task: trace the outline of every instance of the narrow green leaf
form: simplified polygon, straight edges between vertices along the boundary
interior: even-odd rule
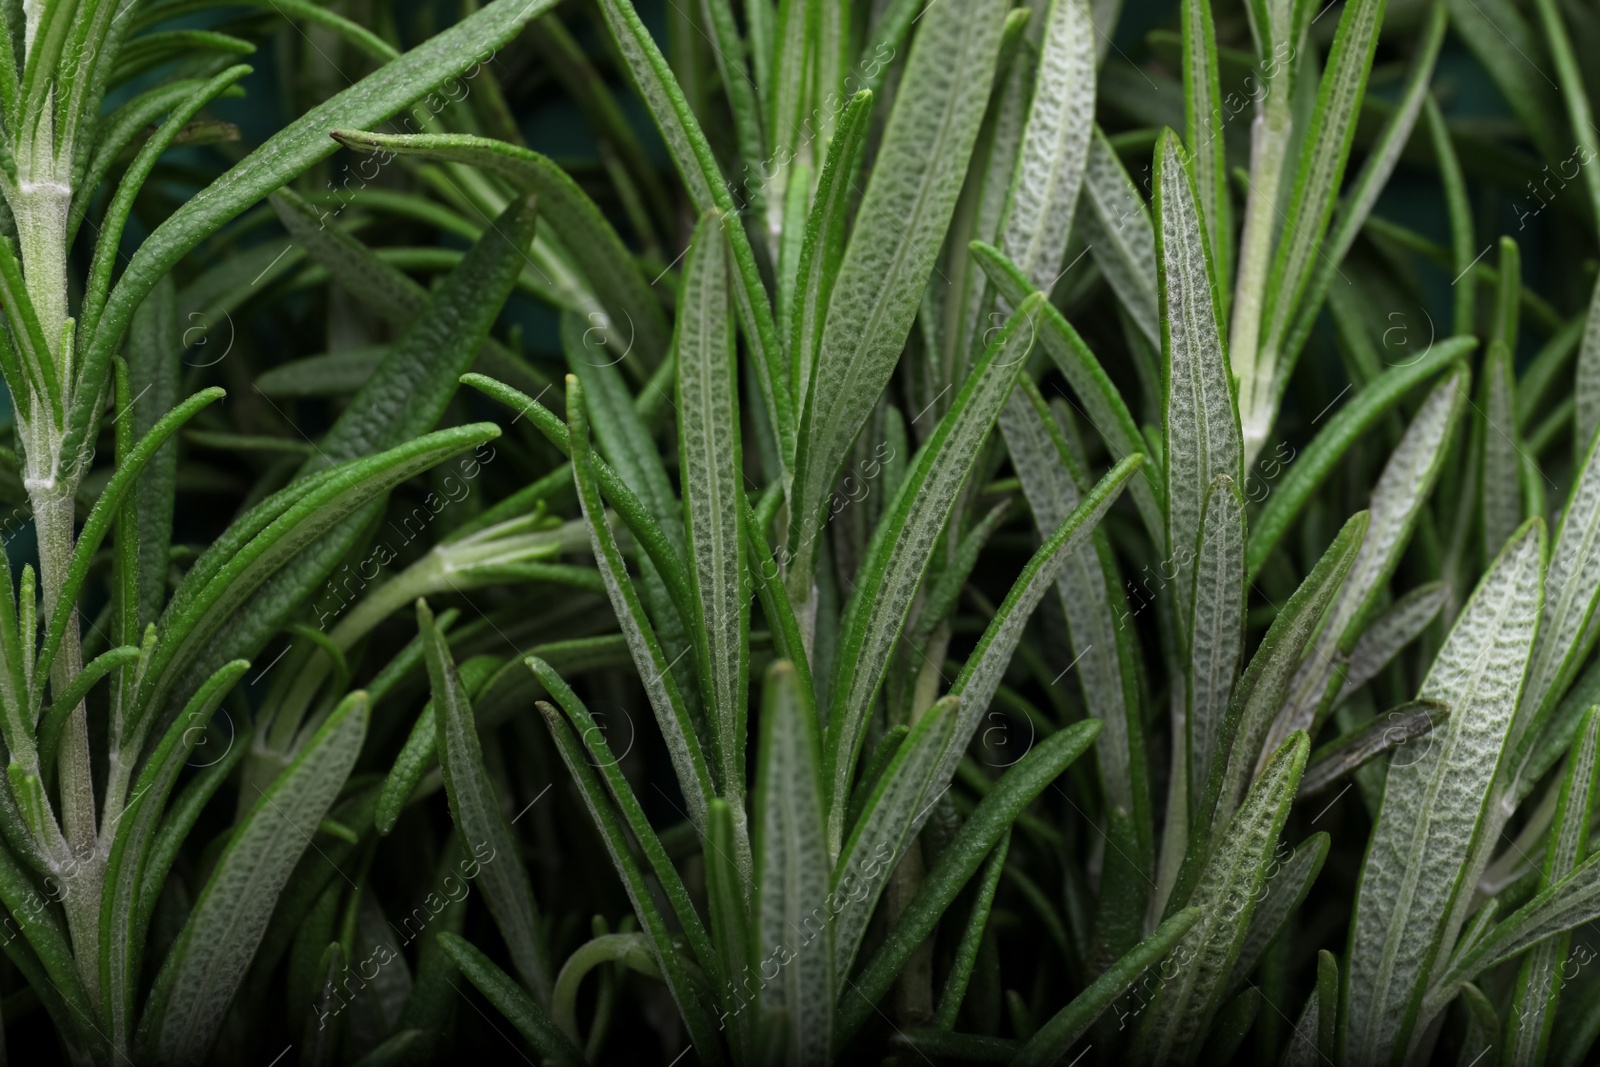
[[[175,289],[170,277],[157,284],[133,318],[127,349],[130,384],[135,400],[130,408],[133,438],[137,441],[150,433],[162,414],[179,404],[179,365],[170,357],[181,345]],[[137,526],[138,580],[139,601],[136,614],[140,629],[157,618],[166,599],[168,562],[174,506],[178,449],[175,442],[159,448],[136,483],[134,511]]]
[[[279,895],[314,830],[332,805],[357,757],[366,733],[368,709],[364,692],[350,694],[267,792],[262,793],[230,838],[161,971],[140,1024],[136,1045],[144,1058],[174,1065],[203,1062],[225,1019],[225,1011],[254,955]]]
[[[1309,278],[1295,313],[1295,320],[1279,350],[1286,367],[1279,377],[1279,395],[1287,388],[1289,373],[1301,353],[1343,262],[1408,145],[1418,117],[1425,106],[1448,23],[1443,3],[1433,5],[1412,57],[1410,69],[1396,105],[1334,219],[1330,233],[1310,267]],[[1473,334],[1470,314],[1464,321],[1458,318],[1454,334]],[[1467,252],[1460,269],[1465,270],[1474,253]],[[1472,286],[1458,287],[1456,292],[1471,291]],[[1452,230],[1456,225],[1452,206]]]
[[[1340,780],[1376,758],[1435,730],[1449,717],[1449,706],[1433,700],[1419,700],[1400,706],[1373,718],[1366,724],[1326,744],[1312,753],[1310,764],[1302,778],[1300,795],[1302,799],[1324,792]]]
[[[531,203],[516,200],[497,217],[413,319],[404,335],[350,402],[299,471],[300,479],[338,463],[392,448],[427,431],[437,422],[457,389],[459,376],[471,366],[525,262],[536,219]],[[198,671],[208,670],[220,657],[257,654],[266,642],[326,579],[360,540],[364,528],[376,520],[380,504],[372,501],[292,558],[265,581],[263,589],[215,634],[214,648],[199,664]],[[291,703],[271,725],[269,747],[288,750],[294,745],[305,705]]]
[[[1243,498],[1228,475],[1219,475],[1212,483],[1205,502],[1195,557],[1194,613],[1189,625],[1190,643],[1189,669],[1185,674],[1187,704],[1186,719],[1191,803],[1198,808],[1211,771],[1217,743],[1243,656],[1245,595],[1244,564],[1246,529]]]
[[[515,1026],[517,1030],[541,1055],[558,1064],[576,1065],[584,1062],[583,1056],[550,1020],[547,1014],[515,981],[468,941],[453,933],[441,932],[438,936],[439,947],[460,969],[461,973]]]
[[[1454,29],[1485,69],[1543,158],[1554,161],[1561,153],[1561,139],[1556,132],[1555,120],[1561,109],[1555,102],[1556,87],[1540,64],[1544,57],[1533,30],[1517,7],[1505,0],[1445,0]]]
[[[937,778],[948,780],[994,698],[1033,612],[1055,581],[1060,569],[1118,497],[1122,489],[1144,461],[1141,454],[1123,460],[1103,477],[1033,555],[1008,592],[950,690],[951,694],[960,697],[960,720]]]
[[[1407,593],[1373,619],[1350,651],[1345,669],[1345,681],[1338,700],[1345,698],[1376,676],[1406,646],[1420,635],[1433,620],[1450,597],[1450,589],[1442,582],[1434,582],[1419,587]]]
[[[437,765],[438,747],[438,718],[434,699],[430,699],[424,706],[385,781],[377,802],[374,819],[379,834],[385,836],[392,832],[401,814],[426,772]],[[479,694],[485,683],[501,666],[500,660],[490,655],[469,658],[458,667],[458,674],[470,698]],[[419,634],[416,644],[416,659],[422,660],[424,645],[432,641],[431,636]],[[439,636],[447,632],[446,620],[442,615],[432,628]],[[376,680],[369,693],[377,689]]]
[[[1547,575],[1544,611],[1517,718],[1513,722],[1509,744],[1513,756],[1512,773],[1520,777],[1526,773],[1525,765],[1543,729],[1591,651],[1596,639],[1595,612],[1600,603],[1600,466],[1591,443],[1561,513]]]
[[[1148,447],[1120,393],[1097,358],[1058,310],[1046,301],[1037,320],[1038,341],[1072,387],[1087,420],[1105,442],[1113,457],[1119,462],[1138,452],[1148,453]],[[1153,542],[1159,547],[1165,544],[1166,531],[1164,482],[1155,464],[1147,464],[1129,489]],[[1036,290],[1017,267],[992,247],[975,242],[971,251],[1002,298],[1015,307]]]
[[[309,1067],[331,1067],[335,1062],[336,1052],[344,1036],[345,1021],[338,1009],[342,1005],[337,986],[339,973],[346,968],[343,946],[335,940],[327,945],[315,971],[311,999],[302,1029],[302,1060]],[[327,1021],[329,1016],[333,1017],[331,1025]]]
[[[62,1030],[67,1033],[80,1032],[85,1039],[92,1039],[91,1034],[80,1031],[83,1021],[95,1018],[95,1009],[85,988],[68,939],[69,933],[59,922],[49,903],[9,848],[0,848],[0,899],[9,913],[8,932],[14,926],[27,944],[13,949],[11,939],[4,944],[12,961],[31,957],[29,963],[42,981],[29,983],[50,990],[72,1011],[58,1016],[58,1022],[72,1019]]]
[[[1424,1002],[1424,1021],[1447,1005],[1456,988],[1489,968],[1511,959],[1559,934],[1600,917],[1600,853],[1590,857],[1560,881],[1539,892],[1534,898],[1452,959]]]
[[[713,40],[712,48],[725,95],[733,116],[733,125],[739,156],[748,162],[764,158],[763,135],[758,110],[757,94],[746,65],[744,41],[740,35],[730,0],[702,0],[699,13],[702,25],[708,26]]]
[[[1359,511],[1346,522],[1311,572],[1278,613],[1236,687],[1221,728],[1211,776],[1202,805],[1191,814],[1191,826],[1201,829],[1200,848],[1206,848],[1203,830],[1208,826],[1217,827],[1230,817],[1263,771],[1270,753],[1282,753],[1285,741],[1272,748],[1269,738],[1273,717],[1281,706],[1309,642],[1348,575],[1368,532],[1368,513]]]
[[[606,583],[609,596],[662,731],[694,826],[703,833],[707,803],[716,792],[695,729],[654,630],[645,614],[614,537],[597,482],[595,461],[590,448],[587,410],[582,388],[575,376],[567,376],[567,404],[573,473],[583,513],[589,528],[594,555]]]
[[[781,979],[760,989],[760,1013],[782,1012],[788,1021],[785,1060],[793,1063],[828,1062],[834,1043],[835,910],[844,904],[831,889],[833,871],[825,830],[821,749],[814,718],[801,700],[794,668],[781,660],[768,670],[764,685],[762,723],[757,778],[755,828],[756,880],[754,913],[758,932],[755,948],[759,969],[771,963],[781,968]]]
[[[664,918],[653,897],[652,890],[630,849],[629,838],[578,739],[556,708],[541,700],[535,704],[544,719],[563,761],[575,781],[633,907],[636,916],[650,940],[658,967],[703,1062],[720,1065],[722,1045],[707,1010],[712,1005],[703,999],[703,994],[693,985]]]
[[[77,380],[84,385],[74,392],[62,454],[74,465],[83,464],[99,414],[106,370],[139,303],[179,259],[252,204],[337,150],[326,131],[338,128],[363,128],[378,124],[472,66],[475,75],[488,56],[553,4],[553,0],[496,0],[295,120],[162,222],[132,257],[109,296],[94,334],[81,333]]]
[[[1390,457],[1372,492],[1368,533],[1329,617],[1295,676],[1287,703],[1274,722],[1269,744],[1277,742],[1294,729],[1315,730],[1335,693],[1340,660],[1355,644],[1401,558],[1426,501],[1451,455],[1449,445],[1456,425],[1469,402],[1464,368],[1451,374],[1433,389]]]
[[[802,701],[816,715],[817,700],[802,637],[792,604],[782,583],[778,564],[765,538],[763,522],[746,497],[743,505],[746,509],[744,528],[750,544],[747,553],[750,569],[750,578],[773,636],[776,656],[792,663],[795,668]],[[774,492],[771,498],[779,499]]]
[[[1319,989],[1314,989],[1307,997],[1305,1006],[1293,1026],[1288,1045],[1280,1062],[1280,1067],[1315,1067],[1319,1062],[1320,1051],[1316,1040],[1321,1021]]]
[[[66,610],[66,605],[74,604],[87,577],[95,555],[117,518],[121,503],[146,466],[173,434],[203,409],[226,395],[223,389],[212,387],[194,395],[164,415],[134,448],[106,485],[79,534],[57,602],[49,616],[49,627],[32,676],[37,682],[33,697],[33,712],[36,717],[42,700],[42,682],[50,676],[55,656],[69,623],[75,621],[74,612]]]
[[[1045,1067],[1060,1063],[1074,1044],[1119,996],[1124,994],[1153,966],[1167,958],[1203,916],[1199,908],[1185,908],[1171,916],[1040,1028],[1011,1062],[1016,1067]]]
[[[935,1027],[947,1031],[953,1030],[976,963],[981,944],[988,927],[993,902],[1009,849],[1010,834],[1007,830],[986,861],[979,885],[941,994],[935,1018]]]
[[[215,632],[257,591],[265,580],[335,525],[390,488],[453,455],[493,439],[500,433],[492,424],[472,424],[427,435],[376,456],[341,465],[290,486],[235,522],[191,568],[161,617],[162,639],[142,680],[137,706],[140,719],[130,725],[130,731],[143,727],[152,713],[159,714],[182,673],[196,660],[216,655]]]
[[[1242,485],[1242,446],[1235,388],[1219,327],[1213,261],[1184,151],[1169,129],[1158,144],[1155,166],[1155,212],[1159,223],[1156,234],[1161,303],[1167,498],[1168,546],[1176,547],[1198,544],[1205,495],[1216,476],[1225,475]],[[1185,626],[1193,613],[1195,577],[1190,567],[1179,569],[1174,585],[1176,614]]]
[[[796,603],[810,602],[818,534],[838,471],[896,366],[951,219],[989,93],[999,47],[1003,4],[998,0],[949,0],[929,7],[919,26],[862,200],[874,209],[860,213],[840,263],[800,421],[794,480],[789,496],[791,516],[789,590]]]
[[[1518,474],[1520,453],[1513,395],[1514,378],[1509,345],[1497,336],[1490,343],[1486,359],[1485,376],[1486,397],[1482,417],[1482,516],[1485,557],[1492,560],[1520,523],[1523,513]]]
[[[689,947],[705,969],[715,973],[719,965],[718,956],[680,876],[650,824],[621,767],[621,757],[611,751],[605,726],[598,722],[550,663],[534,655],[523,661],[566,715],[590,754],[589,765],[598,769],[615,806],[620,812],[633,838],[643,852],[674,911]],[[733,862],[734,851],[726,850],[714,859],[719,863]],[[742,830],[730,819],[729,828],[736,843]],[[741,895],[747,891],[741,871]],[[724,979],[731,984],[731,971]]]
[[[743,876],[732,858],[736,852],[733,814],[726,801],[716,798],[709,807],[706,846],[703,853],[706,869],[706,890],[712,931],[722,974],[721,988],[724,1010],[735,1014],[733,1033],[735,1048],[748,1048],[754,1019],[746,1013],[738,1012],[734,976],[743,977],[751,955],[751,935],[747,900],[750,893],[743,881]]]
[[[433,427],[457,388],[459,377],[470,369],[478,349],[498,315],[524,262],[537,218],[532,202],[517,200],[489,225],[457,270],[452,272],[401,340],[396,344],[320,443],[317,456],[307,462],[300,476],[392,447]]]
[[[388,345],[349,349],[291,361],[268,369],[256,377],[254,387],[265,395],[277,399],[353,395],[370,376],[388,352]]]
[[[1475,985],[1467,983],[1460,988],[1459,999],[1467,1014],[1468,1024],[1462,1039],[1464,1048],[1483,1046],[1485,1054],[1479,1054],[1486,1067],[1498,1067],[1499,1061],[1495,1045],[1501,1031],[1501,1021],[1494,1003]]]
[[[1465,869],[1478,833],[1531,652],[1541,609],[1545,538],[1542,520],[1532,520],[1509,543],[1461,613],[1418,695],[1449,704],[1452,713],[1441,735],[1407,766],[1392,766],[1362,874],[1351,931],[1343,1000],[1348,1005],[1342,1047],[1345,1057],[1378,1064],[1405,1055],[1414,1028],[1427,1021],[1418,1017],[1425,984],[1451,947],[1475,873]]]
[[[165,120],[146,140],[124,173],[96,231],[95,248],[80,309],[84,333],[92,337],[109,293],[113,268],[120,255],[121,237],[135,200],[160,158],[196,113],[253,70],[249,66],[239,65],[230,68],[201,85],[175,106]]]
[[[1236,990],[1242,982],[1249,982],[1249,977],[1293,913],[1306,899],[1326,860],[1331,842],[1328,833],[1316,833],[1291,850],[1284,851],[1281,843],[1267,869],[1267,877],[1239,954],[1230,988]],[[1299,789],[1303,794],[1305,782],[1303,775]]]
[[[1211,4],[1205,0],[1185,0],[1180,8],[1185,139],[1191,155],[1198,200],[1219,279],[1231,279],[1232,212],[1223,128],[1223,99],[1220,86],[1215,29]],[[1219,317],[1228,317],[1228,287],[1224,284],[1219,293]]]
[[[1579,455],[1587,454],[1600,428],[1600,279],[1598,279],[1591,298],[1577,358],[1575,394],[1576,403],[1573,433],[1575,448]]]
[[[843,846],[831,883],[832,897],[838,901],[833,940],[835,983],[846,982],[881,892],[938,801],[949,788],[948,778],[938,778],[959,717],[959,697],[947,696],[925,711],[898,749],[866,800],[861,817]]]
[[[764,209],[763,226],[768,244],[773,246],[783,235],[782,211],[798,169],[808,166],[811,152],[807,111],[810,99],[810,83],[815,65],[815,54],[812,40],[817,32],[817,4],[808,0],[781,0],[777,5],[769,68],[772,76],[763,80],[764,128],[771,151],[770,159],[745,159],[746,183],[759,186],[751,197]],[[752,164],[761,168],[752,180],[747,171]]]
[[[845,615],[835,678],[830,690],[835,702],[829,721],[825,780],[829,787],[829,844],[834,856],[844,839],[843,819],[868,711],[881,687],[889,659],[946,521],[978,460],[984,442],[1025,361],[1032,342],[1032,323],[1042,299],[1035,297],[1023,302],[985,353],[919,455],[876,528]]]
[[[697,213],[715,210],[731,220],[741,215],[675,75],[629,0],[599,0],[605,22],[687,188]],[[733,294],[770,425],[776,434],[782,468],[787,470],[794,454],[795,418],[786,369],[767,292],[761,280],[749,238],[742,225],[730,225],[721,230],[731,248],[736,279]]]
[[[911,1051],[933,1063],[954,1062],[1009,1064],[1018,1050],[1019,1042],[1012,1039],[973,1034],[954,1033],[930,1028],[913,1028],[895,1033],[888,1042],[890,1049]],[[1014,1005],[1021,999],[1012,990],[1008,995],[1008,1001]]]
[[[732,322],[728,307],[728,276],[723,244],[715,232],[725,221],[714,213],[702,217],[688,252],[678,304],[676,330],[678,435],[690,579],[699,609],[696,624],[708,645],[709,677],[702,679],[710,709],[712,751],[719,766],[723,794],[743,838],[750,589],[746,569],[739,407]]]
[[[669,339],[665,317],[641,269],[612,226],[582,188],[548,157],[515,145],[476,136],[452,134],[388,134],[344,129],[332,131],[331,137],[352,150],[377,153],[384,158],[396,154],[443,162],[468,164],[504,178],[524,194],[535,198],[540,206],[540,221],[550,228],[586,278],[602,305],[604,321],[589,320],[585,325],[605,331],[608,347],[615,345],[624,353],[641,352],[647,366],[655,366],[665,356]]]
[[[29,415],[38,424],[59,426],[63,401],[53,351],[22,275],[21,264],[12,252],[10,239],[0,240],[0,307],[4,310],[8,327],[8,343],[2,350],[9,358],[4,364],[10,389],[24,415]],[[34,398],[47,405],[45,411],[31,411]]]
[[[484,864],[478,882],[519,974],[541,1003],[548,1003],[552,986],[550,954],[544,943],[539,912],[509,824],[485,765],[471,702],[446,643],[435,627],[433,616],[424,601],[418,599],[416,611],[436,714],[438,750],[452,817],[470,851]]]
[[[1219,838],[1188,905],[1198,908],[1202,916],[1175,951],[1181,962],[1179,973],[1156,992],[1139,1028],[1131,1054],[1133,1061],[1153,1063],[1192,1062],[1199,1056],[1201,1040],[1220,1008],[1272,863],[1274,850],[1288,815],[1310,747],[1304,733],[1296,733],[1276,752]]]
[[[1068,553],[1056,577],[1056,590],[1067,625],[1073,672],[1090,712],[1106,724],[1095,753],[1108,803],[1129,813],[1141,847],[1131,861],[1141,870],[1147,866],[1151,839],[1150,804],[1134,665],[1133,635],[1108,540],[1099,531],[1091,531],[1092,541]],[[1048,537],[1078,503],[1083,478],[1068,442],[1032,381],[1024,374],[1000,416],[1001,429],[1040,538]]]
[[[1103,132],[1097,125],[1090,146],[1084,184],[1086,211],[1078,220],[1092,256],[1134,323],[1153,351],[1161,347],[1158,270],[1155,234],[1148,208]]]
[[[132,928],[136,934],[131,940],[137,944],[143,943],[159,901],[161,891],[184,843],[198,821],[205,807],[221,785],[231,777],[248,754],[249,745],[234,745],[221,757],[203,767],[170,802],[150,845],[147,859],[142,870],[136,896],[137,910]],[[191,702],[191,706],[204,706],[198,701],[211,697],[203,690]],[[203,738],[197,740],[197,745],[207,743]]]
[[[1292,321],[1337,199],[1384,16],[1385,0],[1360,0],[1346,5],[1339,22],[1307,130],[1268,289],[1263,319],[1266,326],[1264,355],[1268,380],[1275,382],[1280,348]]]
[[[39,765],[47,769],[54,765],[57,743],[68,716],[85,698],[92,687],[114,669],[126,667],[140,659],[140,649],[134,646],[120,646],[99,655],[84,668],[61,694],[53,697],[49,709],[44,712],[39,725]],[[19,745],[11,745],[14,752]]]
[[[302,249],[328,273],[328,278],[401,333],[420,327],[418,309],[433,302],[433,294],[394,263],[355,238],[347,230],[328,224],[333,215],[286,188],[275,191],[268,201],[296,246],[272,263],[260,262],[231,289],[236,293],[252,290],[275,269],[273,263],[292,263]],[[483,241],[483,230],[457,215],[458,234],[480,248],[478,270],[487,267],[485,277],[466,287],[457,282],[455,290],[476,296],[481,285],[487,285],[491,293],[509,283],[496,279],[496,264],[513,268],[514,282],[527,277],[530,257],[538,254],[541,246],[533,213],[519,208],[520,221],[530,228],[531,252],[526,240],[516,247],[517,259],[508,262],[492,253],[510,251],[494,240]],[[550,382],[494,337],[482,337],[476,360],[482,370],[520,381],[525,388],[545,389]],[[455,273],[464,264],[464,256],[440,261]],[[581,300],[563,300],[553,291],[547,294],[553,303],[581,305]],[[356,381],[352,392],[358,391],[371,375],[370,370]],[[364,198],[385,196],[381,190],[365,190]],[[322,373],[344,369],[335,364],[318,368]],[[200,298],[190,290],[185,290],[186,303]],[[342,355],[360,365],[359,357],[348,351]],[[440,342],[437,325],[429,341]],[[323,389],[339,383],[336,373],[334,382],[323,382]],[[386,358],[394,346],[386,346],[381,351]],[[219,307],[225,311],[229,304],[224,297]],[[452,361],[459,350],[452,344]],[[440,221],[430,218],[424,221],[439,225]],[[481,312],[466,319],[475,322]],[[466,340],[466,335],[448,340]]]
[[[856,168],[868,128],[874,98],[868,91],[858,92],[844,108],[833,140],[829,143],[818,181],[815,199],[806,222],[797,270],[789,347],[791,390],[797,408],[803,410],[822,342],[827,314],[844,247],[844,233],[848,209],[854,200]]]
[[[1507,1021],[1503,1052],[1505,1060],[1516,1067],[1524,1067],[1545,1062],[1566,974],[1570,935],[1563,935],[1539,943],[1527,955],[1518,971]],[[1596,796],[1596,762],[1600,744],[1600,710],[1591,708],[1580,727],[1562,782],[1540,878],[1541,890],[1567,877],[1585,856]]]
[[[997,239],[998,246],[1037,289],[1048,291],[1058,277],[1085,172],[1095,109],[1095,30],[1087,0],[1052,0],[1046,11],[1034,78],[1034,90]]]
[[[1434,97],[1430,93],[1425,105],[1431,143],[1445,193],[1450,223],[1454,273],[1457,278],[1471,270],[1475,256],[1472,211],[1459,159],[1449,129]],[[1466,285],[1456,285],[1453,306],[1453,331],[1458,334],[1475,333],[1476,279]]]
[[[1338,409],[1308,445],[1296,455],[1252,525],[1249,552],[1249,574],[1254,577],[1350,448],[1369,434],[1372,427],[1412,391],[1471,352],[1477,341],[1469,337],[1445,339],[1415,361],[1391,368]],[[1447,384],[1457,379],[1446,378]]]
[[[992,290],[965,251],[972,239],[998,244],[1003,215],[1007,209],[1035,85],[1036,50],[1029,45],[1028,26],[1037,24],[1029,7],[1016,7],[1005,13],[994,83],[946,239],[945,254],[936,268],[941,277],[924,291],[921,319],[929,370],[915,403],[918,408],[930,403],[941,411],[933,395],[939,384],[961,379],[981,345],[976,342],[987,314],[990,326],[1005,317],[991,306]]]
[[[1593,113],[1585,87],[1584,75],[1574,50],[1573,41],[1562,18],[1560,9],[1548,0],[1536,0],[1535,5],[1550,55],[1554,62],[1561,87],[1561,100],[1567,111],[1575,147],[1563,164],[1575,162],[1581,150],[1592,163],[1600,154],[1600,142],[1593,123]],[[1583,167],[1596,221],[1600,221],[1600,176]]]
[[[1042,740],[997,782],[944,850],[881,947],[873,955],[841,1001],[835,1029],[835,1043],[842,1047],[869,1017],[919,945],[927,938],[958,894],[1024,809],[1093,743],[1101,728],[1097,720],[1079,722]]]

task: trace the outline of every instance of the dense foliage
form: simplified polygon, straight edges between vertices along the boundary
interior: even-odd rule
[[[0,0],[0,357],[14,446],[0,449],[0,728],[7,768],[0,790],[0,1060],[110,1064],[692,1063],[1586,1063],[1600,1035],[1600,855],[1590,855],[1600,752],[1600,283],[1600,134],[1591,117],[1600,14],[1576,0],[1184,0],[1123,10],[1120,0],[548,1]]]

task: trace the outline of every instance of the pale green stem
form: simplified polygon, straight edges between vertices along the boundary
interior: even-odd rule
[[[1272,365],[1262,359],[1261,330],[1283,167],[1292,122],[1287,85],[1273,84],[1253,125],[1250,186],[1242,235],[1229,343],[1231,369],[1237,380],[1246,467],[1250,465],[1264,443],[1270,425],[1274,394]]]
[[[60,342],[68,313],[67,235],[72,193],[69,170],[61,161],[70,163],[71,145],[57,145],[53,119],[54,106],[46,106],[30,136],[17,145],[18,180],[15,188],[9,190],[23,272],[29,295],[46,341],[61,364]]]
[[[58,758],[62,826],[67,844],[67,856],[52,857],[61,875],[65,895],[63,899],[75,959],[91,1000],[98,1006],[100,998],[98,960],[101,893],[106,859],[97,834],[91,760],[85,706],[82,702],[71,713],[61,737]],[[53,616],[73,552],[74,487],[58,483],[48,488],[34,488],[31,494],[37,533],[46,627]],[[81,645],[75,604],[64,607],[73,614],[51,668],[51,684],[59,693],[81,672]]]
[[[371,592],[348,612],[327,634],[336,647],[348,649],[390,615],[422,597],[477,584],[472,580],[472,570],[549,558],[570,551],[587,548],[587,526],[574,520],[555,529],[526,532],[528,519],[515,519],[461,540],[437,546],[416,563]],[[327,655],[318,655],[308,663],[277,710],[266,739],[266,753],[259,748],[252,754],[264,758],[276,752],[286,760],[292,752],[294,740],[317,690],[327,678],[332,665]]]
[[[70,396],[70,355],[64,343],[68,314],[67,233],[72,191],[64,169],[71,156],[71,145],[56,145],[52,107],[46,107],[26,144],[19,146],[19,181],[10,193],[27,293],[37,315],[65,401]],[[71,942],[86,989],[96,1006],[100,999],[98,960],[100,906],[105,860],[97,832],[91,758],[85,705],[80,702],[67,719],[58,750],[60,821],[66,844],[43,842],[60,877]],[[78,477],[63,471],[60,431],[48,397],[34,395],[30,425],[24,427],[25,479],[37,534],[44,622],[47,629],[58,611],[72,612],[52,664],[49,682],[56,692],[62,692],[82,669],[81,637],[75,604],[58,605],[75,549],[75,500]],[[26,656],[34,656],[36,635],[26,635]]]
[[[52,180],[23,180],[17,187],[13,210],[16,224],[19,250],[28,291],[44,335],[59,363],[62,332],[68,315],[67,292],[67,228],[72,192],[70,185]]]
[[[74,548],[74,505],[72,492],[61,492],[68,487],[59,485],[33,494],[34,514],[40,559],[45,626],[51,625]],[[59,754],[64,831],[73,848],[92,848],[95,836],[94,804],[89,758],[85,710],[82,703],[71,715],[63,735]],[[76,605],[66,605],[64,609],[73,613],[51,667],[51,684],[57,692],[63,691],[82,669],[81,648]]]
[[[660,978],[660,973],[646,937],[639,933],[602,935],[582,945],[570,956],[557,977],[552,996],[551,1018],[576,1046],[583,1044],[577,1023],[576,1000],[582,981],[595,967],[620,961],[632,969],[651,977]]]

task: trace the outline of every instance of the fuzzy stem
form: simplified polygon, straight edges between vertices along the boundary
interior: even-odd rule
[[[81,702],[71,713],[62,736],[58,753],[61,817],[68,855],[59,859],[70,938],[83,980],[93,1002],[99,1004],[100,994],[97,960],[101,893],[105,864],[104,852],[97,837],[94,793],[85,704]],[[33,493],[34,515],[37,532],[46,627],[57,609],[56,602],[63,587],[73,551],[74,495],[71,487],[58,484]],[[81,670],[81,647],[76,605],[65,606],[73,615],[52,666],[50,682],[55,691],[61,692]]]
[[[72,194],[71,185],[51,180],[21,181],[13,205],[21,260],[29,294],[46,340],[60,365],[60,340],[68,313],[67,246],[68,217]]]
[[[1239,406],[1245,440],[1246,464],[1250,464],[1264,441],[1273,402],[1273,366],[1262,360],[1261,333],[1282,173],[1292,122],[1286,85],[1269,94],[1252,127],[1252,154],[1249,191],[1241,242],[1237,281],[1229,339],[1231,369],[1238,382]]]

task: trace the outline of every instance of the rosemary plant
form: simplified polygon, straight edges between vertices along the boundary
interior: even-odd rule
[[[0,742],[0,1054],[81,1064],[550,1062],[934,1063],[1584,1064],[1600,1037],[1596,820],[1600,605],[1600,142],[1582,58],[1600,39],[1595,13],[1567,2],[1195,0],[1123,10],[1120,0],[719,0],[383,4],[380,0],[3,0],[10,47],[0,49],[0,358],[15,446],[0,451]]]

